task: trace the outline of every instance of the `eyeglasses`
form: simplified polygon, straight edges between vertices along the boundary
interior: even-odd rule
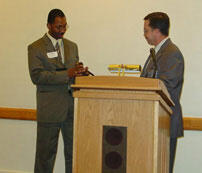
[[[59,25],[54,27],[59,30],[62,30],[67,29],[65,30],[69,29],[69,25],[67,24],[63,25]]]

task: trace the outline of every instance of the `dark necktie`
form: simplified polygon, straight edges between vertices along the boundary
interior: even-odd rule
[[[60,49],[59,43],[57,41],[55,48],[58,54],[58,60],[62,63],[63,63],[62,58],[61,52]]]
[[[145,63],[143,70],[141,74],[141,77],[153,78],[157,78],[157,65],[155,51],[152,47],[152,49],[150,49],[150,54],[148,58]]]

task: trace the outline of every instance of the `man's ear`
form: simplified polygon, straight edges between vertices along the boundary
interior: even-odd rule
[[[50,31],[51,28],[51,24],[49,23],[47,23],[47,27]]]
[[[160,34],[161,33],[159,29],[157,28],[154,29],[157,34]]]

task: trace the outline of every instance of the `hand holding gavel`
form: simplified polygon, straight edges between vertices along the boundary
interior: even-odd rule
[[[92,74],[88,71],[88,67],[84,67],[82,62],[77,62],[74,68],[71,68],[67,70],[67,72],[68,76],[72,78],[72,77],[85,76],[89,76],[87,75]]]

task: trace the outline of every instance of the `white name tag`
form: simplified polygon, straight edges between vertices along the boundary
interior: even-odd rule
[[[53,51],[55,52],[48,52],[47,54],[48,58],[53,58],[58,57],[58,55],[57,51]]]

